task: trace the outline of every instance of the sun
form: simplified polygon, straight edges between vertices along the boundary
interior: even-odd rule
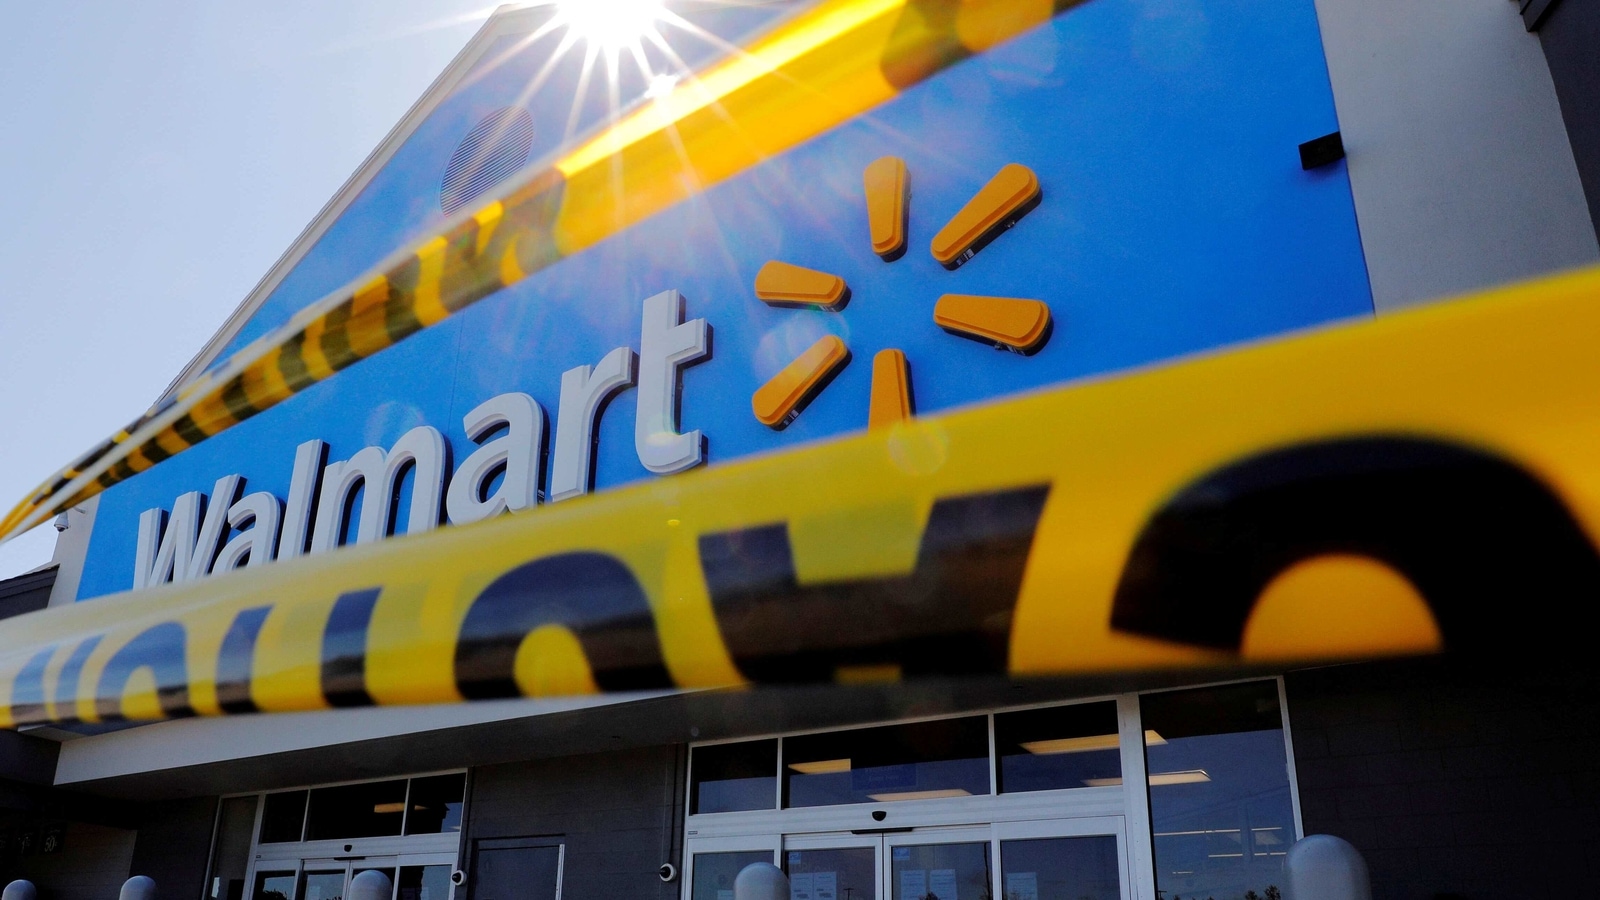
[[[960,267],[1042,202],[1042,188],[1033,170],[1014,162],[1001,168],[935,235],[928,246],[932,257],[949,271]],[[1049,341],[1053,323],[1048,305],[1040,300],[946,293],[934,303],[933,322],[950,334],[1030,356]],[[845,341],[832,334],[821,337],[752,394],[752,410],[757,420],[776,430],[785,429],[852,359]],[[870,163],[862,174],[872,251],[888,264],[906,252],[910,193],[909,176],[904,160],[889,155]],[[770,306],[842,311],[852,294],[843,277],[771,259],[757,274],[754,287],[757,298]],[[867,420],[869,429],[889,427],[914,415],[908,363],[902,350],[890,348],[875,354]]]
[[[638,46],[640,41],[655,31],[657,24],[667,17],[664,0],[558,0],[554,4],[556,25],[566,28],[569,34],[611,54]]]

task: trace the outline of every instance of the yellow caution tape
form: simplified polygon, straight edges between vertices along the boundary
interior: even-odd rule
[[[301,311],[288,323],[241,350],[220,367],[181,389],[175,401],[151,410],[47,480],[0,520],[0,543],[312,386],[480,300],[691,196],[868,111],[954,63],[1041,24],[1078,0],[822,0],[744,50],[632,113],[543,168],[532,167],[494,200],[453,218],[441,231],[394,255],[361,278]]]
[[[1600,594],[1600,352],[1600,269],[1075,386],[1051,389],[472,524],[34,613],[0,623],[0,720],[7,724],[137,718],[774,682],[847,682],[937,674],[1076,675],[1362,658],[1459,648],[1560,653],[1583,637],[1576,615]]]

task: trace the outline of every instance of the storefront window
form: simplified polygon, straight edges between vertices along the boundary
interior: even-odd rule
[[[988,726],[983,716],[790,737],[783,740],[785,807],[795,807],[956,797],[990,794]]]
[[[998,714],[994,717],[1000,793],[1121,785],[1121,765],[1116,703],[1110,701]]]
[[[288,842],[299,842],[302,838],[307,798],[307,790],[266,794],[259,841],[263,843]]]
[[[405,833],[409,835],[460,832],[465,788],[465,774],[454,774],[411,779],[409,809],[406,817]]]
[[[306,841],[400,835],[405,809],[407,781],[403,780],[364,783],[314,789],[310,791]]]
[[[1280,896],[1282,886],[1282,859],[1296,837],[1281,716],[1276,682],[1256,683],[1146,695],[1141,698],[1158,894],[1165,900]]]
[[[693,752],[692,766],[691,813],[710,813],[765,809],[773,809],[776,801],[777,740],[755,741],[698,747]]]

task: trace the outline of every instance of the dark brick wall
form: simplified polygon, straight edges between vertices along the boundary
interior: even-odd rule
[[[217,806],[217,798],[193,798],[149,804],[141,811],[141,821],[134,847],[129,874],[149,876],[157,882],[159,900],[201,900],[203,894],[208,896],[204,883]]]
[[[565,846],[563,900],[617,900],[621,898],[677,898],[682,885],[661,883],[656,872],[663,862],[678,864],[681,848],[683,747],[665,746],[477,768],[472,772],[468,816],[468,854],[475,840],[535,836],[560,836]]]
[[[1371,870],[1374,900],[1457,897],[1479,899],[1590,895],[1600,886],[1600,716],[1596,716],[1600,682],[1594,671],[1544,665],[1504,667],[1466,661],[1412,661],[1316,669],[1285,676],[1305,832],[1335,834],[1360,848]]]

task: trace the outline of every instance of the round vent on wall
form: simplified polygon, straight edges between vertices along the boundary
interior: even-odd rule
[[[486,193],[524,165],[532,148],[533,124],[530,114],[522,108],[508,107],[490,113],[464,137],[449,159],[441,186],[440,201],[443,212],[449,215]]]

